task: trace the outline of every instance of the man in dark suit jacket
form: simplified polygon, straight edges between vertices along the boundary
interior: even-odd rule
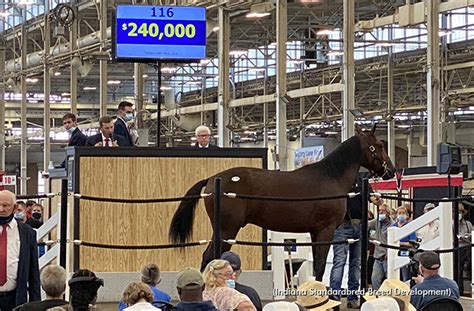
[[[133,112],[133,104],[127,101],[123,101],[118,105],[117,112],[117,117],[114,126],[114,134],[122,136],[126,139],[127,146],[133,146],[135,145],[128,129],[127,122],[132,121],[134,117]]]
[[[207,126],[201,125],[196,128],[195,133],[196,138],[196,142],[194,145],[195,148],[214,149],[219,149],[219,147],[215,145],[210,144],[210,136],[211,132],[209,128]]]
[[[86,144],[88,146],[95,146],[100,147],[98,146],[109,147],[125,147],[130,146],[124,137],[119,135],[114,134],[114,126],[113,119],[108,116],[104,116],[99,119],[100,133],[92,136],[88,137]]]
[[[36,301],[41,299],[39,269],[36,233],[32,228],[25,224],[18,222],[13,216],[16,198],[12,192],[3,189],[0,193],[0,226],[1,230],[0,237],[0,310],[5,311],[11,310],[16,306],[26,303],[28,301]]]
[[[64,127],[69,134],[68,146],[85,146],[86,144],[87,136],[85,136],[77,126],[77,121],[76,116],[72,113],[66,113],[63,117],[63,123]],[[62,162],[61,167],[65,167],[66,161],[66,159]]]

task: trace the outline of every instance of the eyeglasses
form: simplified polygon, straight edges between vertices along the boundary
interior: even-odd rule
[[[223,273],[219,273],[218,275],[220,276],[229,277],[234,275],[234,271],[230,271]]]

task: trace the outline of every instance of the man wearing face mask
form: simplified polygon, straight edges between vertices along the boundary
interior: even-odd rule
[[[387,244],[387,229],[395,223],[390,219],[389,205],[385,204],[380,205],[378,211],[378,219],[376,219],[369,221],[368,226],[368,230],[375,230],[375,234],[374,239],[382,243]],[[387,249],[383,247],[375,245],[374,258],[375,259],[371,278],[373,290],[378,290],[382,283],[387,277]]]
[[[133,140],[130,134],[127,124],[128,122],[133,120],[134,116],[133,111],[134,113],[133,104],[127,101],[123,101],[118,105],[117,112],[117,118],[114,125],[114,134],[122,136],[126,139],[128,146],[134,146]]]
[[[43,206],[39,204],[35,204],[32,208],[32,217],[27,219],[26,224],[30,225],[32,228],[36,229],[40,228],[43,223],[42,218]]]
[[[15,194],[3,189],[0,193],[0,309],[3,311],[9,311],[16,307],[29,301],[36,301],[41,299],[38,257],[36,237],[36,233],[32,228],[27,225],[22,223],[14,218],[15,200],[16,202]]]
[[[26,211],[23,205],[17,204],[15,208],[14,214],[14,218],[19,222],[24,223],[26,223],[27,220]]]

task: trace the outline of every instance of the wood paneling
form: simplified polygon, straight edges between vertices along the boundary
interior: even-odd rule
[[[109,198],[131,198],[135,199],[176,197],[183,196],[188,189],[198,181],[209,177],[228,168],[242,166],[262,168],[262,159],[250,158],[173,158],[163,157],[159,158],[129,157],[80,157],[80,194]],[[169,225],[179,202],[148,204],[125,204],[80,200],[80,239],[85,241],[109,244],[133,245],[168,244]],[[144,265],[151,262],[157,263],[163,271],[176,271],[187,266],[200,267],[202,254],[207,245],[180,250],[173,249],[157,250],[115,250],[81,247],[80,256],[80,267],[91,269],[98,272],[115,272],[138,271]],[[212,233],[211,225],[201,199],[196,211],[192,241],[211,239]],[[241,255],[243,270],[261,270],[261,248],[235,246],[231,248]],[[237,238],[244,240],[261,241],[261,229],[249,224],[239,234]]]

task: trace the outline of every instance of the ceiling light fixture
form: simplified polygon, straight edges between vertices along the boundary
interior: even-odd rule
[[[82,89],[86,91],[91,90],[95,90],[98,88],[94,87],[85,87]]]
[[[110,85],[117,85],[121,84],[121,81],[119,80],[111,80],[107,81],[107,84]]]

